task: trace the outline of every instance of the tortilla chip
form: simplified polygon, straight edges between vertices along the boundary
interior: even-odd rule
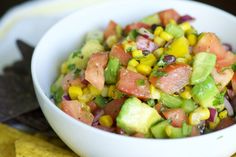
[[[14,144],[0,144],[0,157],[15,157],[15,149]]]
[[[15,144],[16,157],[78,157],[77,155],[71,152],[61,148],[53,145],[43,140],[39,139],[36,137],[32,137],[30,138],[23,138],[16,141]]]

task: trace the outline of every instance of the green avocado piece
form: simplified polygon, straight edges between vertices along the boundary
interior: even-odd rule
[[[181,107],[182,103],[183,105],[183,100],[178,96],[173,96],[162,92],[161,95],[160,100],[164,106],[165,105],[166,107],[173,108],[177,108]]]
[[[50,92],[56,104],[59,104],[61,102],[63,94],[64,94],[64,90],[62,89],[62,85],[63,75],[60,75],[55,82],[51,85]]]
[[[176,38],[178,38],[184,36],[184,32],[182,28],[179,26],[175,24],[171,23],[170,23],[166,26],[165,30],[166,32],[172,35]]]
[[[193,72],[191,78],[191,84],[195,84],[203,82],[209,75],[212,71],[215,66],[216,60],[216,56],[213,54],[205,52],[203,52],[196,54],[194,57],[193,68]]]
[[[156,24],[160,24],[160,19],[158,14],[156,13],[148,16],[147,16],[140,20],[140,22],[150,25]]]
[[[122,106],[121,110],[119,113],[117,119],[116,117],[117,125],[117,126],[125,130],[128,134],[139,133],[146,135],[150,134],[150,129],[152,125],[161,120],[162,120],[162,118],[155,109],[151,107],[146,104],[141,102],[138,98],[134,97],[130,98],[128,98]]]
[[[191,99],[184,99],[181,107],[186,113],[189,113],[195,110],[196,108],[197,107],[195,102]]]
[[[96,40],[100,42],[101,43],[103,43],[104,39],[104,35],[102,31],[96,30],[92,31],[91,30],[88,34],[87,32],[86,38],[86,42],[88,42],[90,40]]]
[[[166,126],[170,124],[170,121],[169,120],[165,120],[163,121],[162,121],[151,127],[151,131],[152,135],[156,138],[166,138],[168,137],[165,131]]]
[[[200,83],[195,85],[192,89],[192,95],[194,100],[202,106],[205,107],[213,107],[213,101],[214,101],[216,96],[220,93],[215,83],[214,79],[210,76],[208,76],[204,81]]]
[[[180,138],[185,137],[182,131],[182,128],[173,127],[172,125],[168,125],[165,127],[165,131],[168,137],[171,138]]]
[[[115,84],[117,82],[117,78],[120,66],[120,64],[119,59],[115,58],[110,58],[107,66],[105,70],[105,80],[106,84]]]

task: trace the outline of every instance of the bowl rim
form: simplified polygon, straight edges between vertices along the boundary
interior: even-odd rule
[[[94,133],[97,135],[101,135],[106,136],[110,138],[118,138],[118,140],[126,140],[131,141],[129,140],[137,141],[154,142],[158,141],[165,142],[175,142],[191,140],[200,140],[205,139],[210,137],[214,137],[219,138],[225,134],[225,132],[229,132],[234,128],[236,127],[236,124],[233,125],[224,129],[216,131],[206,134],[197,136],[181,138],[173,139],[166,139],[144,138],[138,138],[130,136],[126,136],[108,132],[98,129],[83,123],[73,118],[65,113],[54,104],[47,95],[46,95],[41,87],[37,77],[36,69],[37,59],[40,53],[41,44],[42,46],[49,33],[67,20],[76,16],[80,16],[87,12],[95,9],[95,10],[113,5],[114,5],[114,1],[108,1],[98,5],[93,5],[86,8],[83,8],[68,15],[63,18],[54,24],[43,36],[38,43],[34,51],[31,62],[31,73],[33,81],[34,87],[34,88],[46,102],[48,106],[48,107],[52,109],[52,112],[56,112],[61,116],[75,125],[79,126],[77,127],[82,127],[89,131]],[[208,8],[213,11],[217,12],[223,16],[230,19],[230,20],[234,20],[236,24],[236,17],[233,15],[225,11],[213,6],[199,2],[194,1],[182,0],[165,0],[165,3],[169,2],[170,3],[181,3],[185,4],[187,3],[191,5],[196,5]],[[137,2],[137,0],[122,0],[120,1],[115,1],[115,3],[121,4],[133,2]],[[155,0],[161,3],[163,3],[163,1],[161,0]],[[151,0],[147,0],[145,1],[150,1],[151,3]]]

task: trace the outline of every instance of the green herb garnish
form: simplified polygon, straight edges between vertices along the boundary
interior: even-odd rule
[[[163,71],[154,71],[153,70],[152,75],[156,77],[160,77],[167,76],[167,73]]]
[[[132,47],[129,47],[125,50],[128,52],[132,52]]]
[[[232,70],[235,72],[236,72],[236,63],[235,63],[231,65]]]
[[[144,86],[145,84],[145,80],[143,79],[138,79],[136,82],[137,85],[140,86]]]
[[[136,29],[133,29],[135,30],[130,31],[128,35],[129,39],[133,40],[134,41],[135,41],[137,36],[138,36],[138,33]]]
[[[75,77],[79,76],[81,72],[81,69],[77,68],[76,68],[74,72]]]
[[[168,64],[162,59],[164,59],[164,55],[163,55],[159,58],[161,59],[157,62],[157,66],[162,67],[164,67]]]
[[[215,106],[220,105],[224,103],[224,98],[225,92],[225,91],[218,94],[215,96],[215,100],[213,102],[213,106]]]
[[[74,51],[72,55],[72,59],[73,58],[77,57],[80,53],[81,55],[81,49]]]
[[[156,104],[154,99],[148,99],[147,102],[148,105],[152,107],[156,105],[154,104]]]
[[[71,71],[75,69],[76,67],[76,65],[74,64],[69,64],[67,67],[69,71]]]

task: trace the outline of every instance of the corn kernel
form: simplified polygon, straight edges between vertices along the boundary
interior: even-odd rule
[[[188,36],[187,34],[187,38],[189,42],[190,47],[191,46],[194,46],[197,42],[197,36],[193,34],[189,34]]]
[[[173,39],[173,36],[170,34],[164,31],[162,33],[161,31],[160,37],[166,41],[168,42],[169,41]],[[159,46],[159,45],[158,44],[158,46]]]
[[[160,34],[163,30],[164,29],[160,26],[159,26],[155,29],[154,34],[155,36],[159,36]]]
[[[111,116],[109,115],[104,115],[99,118],[99,123],[103,126],[107,127],[111,127],[113,124],[113,120]]]
[[[197,31],[192,27],[192,28],[187,30],[186,33],[187,35],[192,34],[193,34],[197,35]]]
[[[190,29],[191,29],[191,26],[189,22],[185,22],[179,25],[185,32]]]
[[[106,86],[105,85],[101,92],[101,96],[106,97],[108,96],[108,87]]]
[[[155,64],[157,60],[155,56],[151,53],[152,54],[149,54],[146,56],[140,59],[140,64],[144,64],[150,66],[150,67],[154,65]]]
[[[143,64],[139,64],[136,68],[136,70],[140,73],[144,75],[149,75],[150,74],[152,69],[151,68],[150,66]]]
[[[183,63],[187,64],[188,62],[189,61],[185,58],[181,58],[183,57],[179,58],[176,59],[176,63]]]
[[[229,117],[228,116],[228,114],[227,110],[224,110],[219,113],[219,118],[222,119]]]
[[[156,58],[160,58],[161,56],[164,52],[164,48],[160,48],[156,49],[153,53],[154,54]]]
[[[154,39],[154,42],[160,47],[164,46],[166,42],[165,40],[158,36],[157,35]]]
[[[132,51],[132,57],[135,58],[140,58],[144,56],[142,52],[142,50],[136,50]]]
[[[77,97],[80,102],[82,103],[86,103],[90,101],[95,97],[91,95],[90,92],[89,88],[85,87],[87,88],[83,88],[83,94],[84,95],[80,96]]]
[[[192,55],[191,56],[188,52],[185,56],[185,58],[189,61],[187,62],[191,62],[193,58]]]
[[[160,94],[159,90],[152,85],[150,85],[150,91],[152,100],[153,99],[160,99]]]
[[[210,116],[210,110],[209,112],[208,108],[198,107],[200,108],[195,109],[194,111],[190,113],[189,118],[189,123],[192,125],[198,125],[201,121],[202,120],[207,120]]]
[[[116,89],[115,85],[111,85],[110,87],[109,85],[108,92],[108,97],[113,97],[114,96],[114,92],[112,92]]]
[[[129,41],[125,40],[122,44],[125,51],[126,52],[131,52],[137,49],[136,47],[136,43],[133,41]]]
[[[186,86],[184,92],[181,92],[180,95],[182,98],[187,99],[191,99],[192,95],[191,94],[191,88],[188,86]]]
[[[82,89],[78,86],[70,86],[68,90],[69,95],[72,100],[76,100],[78,97],[83,95],[83,93]]]
[[[90,84],[89,83],[88,88],[89,90],[91,95],[96,96],[100,95],[101,93],[101,91],[97,89],[97,88]]]
[[[66,74],[68,71],[67,67],[67,63],[65,61],[61,66],[61,74]]]
[[[134,72],[137,72],[136,68],[132,66],[127,66],[127,69]]]
[[[139,63],[137,60],[133,59],[132,59],[128,62],[128,66],[136,67]]]
[[[212,131],[213,130],[217,127],[220,122],[220,118],[218,117],[217,116],[214,122],[209,122],[209,127]]]

